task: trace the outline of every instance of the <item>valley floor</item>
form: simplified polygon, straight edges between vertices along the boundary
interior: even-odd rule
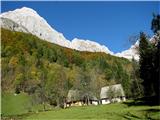
[[[159,120],[160,118],[160,106],[128,106],[127,104],[123,103],[116,103],[114,104],[107,105],[91,106],[77,107],[73,107],[65,109],[59,109],[51,111],[42,112],[36,113],[27,114],[22,116],[19,116],[18,118],[26,120],[41,120],[62,119],[93,119],[97,120],[98,119],[116,120],[120,120],[135,119],[140,120],[144,119]]]

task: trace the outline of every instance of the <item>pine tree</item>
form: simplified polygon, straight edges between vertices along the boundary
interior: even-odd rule
[[[154,33],[155,37],[154,35],[155,44],[154,57],[153,55],[154,59],[153,58],[154,62],[154,69],[153,76],[155,77],[154,82],[154,89],[156,93],[156,95],[160,97],[160,86],[159,88],[160,84],[160,15],[157,15],[153,14],[153,16],[151,28]]]
[[[155,33],[157,33],[160,29],[160,15],[157,15],[153,14],[153,17],[151,25],[151,30]]]
[[[140,78],[143,79],[143,83],[142,83],[144,87],[144,92],[145,96],[150,96],[154,94],[153,87],[153,75],[152,77],[153,69],[153,56],[152,58],[153,54],[152,49],[153,49],[149,42],[148,41],[145,34],[144,33],[140,33],[140,42],[139,46],[140,62],[139,60],[140,68]]]

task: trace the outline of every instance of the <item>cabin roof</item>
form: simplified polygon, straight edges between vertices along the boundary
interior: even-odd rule
[[[69,90],[67,97],[67,102],[80,100],[79,95],[80,97],[80,94],[78,90]]]
[[[83,100],[86,95],[87,97],[87,94],[85,93],[82,94],[82,92],[81,94],[79,90],[69,90],[67,97],[67,102],[76,101]],[[90,100],[99,100],[95,97],[97,96],[95,96],[91,93],[88,93],[89,95]]]
[[[114,84],[116,85],[106,86],[101,88],[100,98],[102,99],[110,97],[108,95],[108,91],[111,89],[113,92],[118,94],[118,96],[125,96],[123,88],[121,84]]]

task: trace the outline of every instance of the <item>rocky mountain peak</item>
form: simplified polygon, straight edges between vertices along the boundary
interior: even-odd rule
[[[22,7],[22,8],[11,11],[6,12],[1,14],[0,16],[1,20],[1,27],[3,27],[7,29],[18,31],[31,33],[31,34],[35,35],[40,38],[49,42],[57,44],[64,47],[70,48],[81,51],[100,52],[104,52],[108,54],[114,55],[120,57],[124,57],[128,59],[131,59],[134,55],[136,60],[138,57],[134,49],[133,50],[133,46],[128,50],[126,50],[120,53],[115,54],[111,51],[105,46],[91,40],[85,40],[77,38],[76,38],[71,41],[66,39],[63,35],[63,34],[57,31],[47,23],[47,21],[42,17],[34,10],[30,8],[26,7]],[[15,28],[12,26],[14,25],[18,26]],[[6,21],[7,19],[7,23]]]

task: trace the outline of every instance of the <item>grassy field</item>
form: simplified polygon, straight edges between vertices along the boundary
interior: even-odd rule
[[[76,107],[72,107],[65,109],[59,109],[53,108],[51,111],[39,112],[36,111],[42,111],[43,107],[41,105],[39,106],[31,106],[31,103],[30,98],[27,94],[23,93],[16,95],[9,93],[11,94],[2,94],[2,119],[7,119],[5,118],[11,119],[11,118],[28,120],[33,119],[47,120],[56,119],[101,119],[118,120],[137,119],[147,119],[160,120],[160,106],[155,106],[135,105],[129,104],[133,102],[134,101],[129,101],[125,103],[118,103],[106,105],[90,106]],[[30,109],[32,112],[28,113]]]
[[[1,103],[2,107],[1,105],[2,109],[2,116],[16,115],[20,115],[26,113],[28,113],[28,110],[31,105],[30,104],[30,98],[27,94],[23,93],[16,95],[15,95],[12,93],[2,93],[2,100],[1,98],[2,102],[1,100],[2,105]]]
[[[27,116],[23,116],[23,119],[27,120],[34,119],[38,119],[42,120],[47,119],[110,119],[114,120],[139,119],[152,119],[159,120],[160,118],[160,107],[158,106],[152,106],[154,107],[148,106],[131,106],[129,107],[128,105],[120,103],[116,103],[116,104],[105,105],[93,106],[75,107],[70,108],[66,109],[62,109],[50,111],[43,112],[32,114],[28,114]]]
[[[29,94],[23,93],[18,94],[10,93],[2,93],[1,105],[2,117],[7,117],[12,116],[10,117],[15,116],[25,114],[29,112],[32,112],[43,111],[43,106],[42,104],[32,105],[31,96],[27,95]],[[46,107],[46,109],[51,109],[51,106],[47,105],[45,105]]]

